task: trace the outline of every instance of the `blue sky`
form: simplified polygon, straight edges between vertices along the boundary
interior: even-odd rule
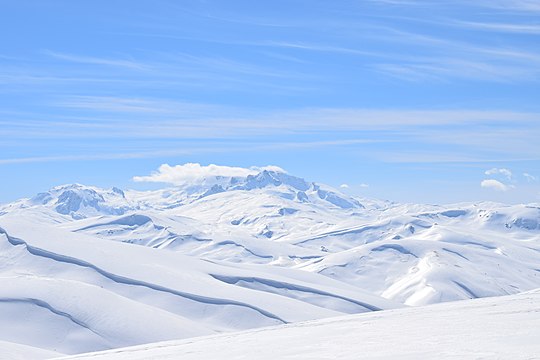
[[[145,184],[132,182],[132,177],[148,175],[162,164],[200,163],[243,167],[276,165],[295,175],[336,186],[356,195],[412,202],[444,203],[462,201],[490,200],[512,202],[540,202],[540,0],[445,1],[399,0],[331,1],[306,0],[268,1],[99,1],[0,1],[0,179],[0,203],[27,196],[59,184],[75,182],[107,187],[144,188]]]

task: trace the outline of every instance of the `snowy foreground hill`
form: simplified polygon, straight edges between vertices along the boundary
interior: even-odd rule
[[[360,313],[468,299],[516,294],[540,287],[540,206],[535,204],[510,206],[492,203],[470,203],[441,206],[401,204],[350,197],[334,189],[280,172],[264,170],[258,174],[244,177],[212,177],[166,189],[150,191],[103,189],[76,184],[56,187],[33,197],[0,206],[0,338],[1,358],[48,358],[64,354],[75,354],[168,340],[174,340]],[[447,309],[442,306],[379,312],[350,320],[392,317],[400,324],[399,316]],[[323,320],[324,326],[339,326],[338,320]],[[458,312],[462,305],[446,305]],[[537,294],[527,294],[530,298],[538,302]]]
[[[538,329],[540,325],[540,290],[528,293],[494,298],[470,300],[366,314],[348,316],[287,325],[180,341],[164,342],[71,357],[64,359],[109,360],[130,359],[134,360],[153,359],[171,360],[176,359],[193,360],[228,359],[403,359],[540,359],[540,344],[538,340]]]

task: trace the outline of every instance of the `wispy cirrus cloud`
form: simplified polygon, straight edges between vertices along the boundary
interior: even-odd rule
[[[540,2],[537,0],[479,0],[473,4],[489,8],[506,10],[527,11],[540,11]]]
[[[536,0],[477,0],[473,1],[465,0],[439,1],[434,4],[434,2],[429,0],[368,0],[374,2],[394,4],[417,5],[432,7],[435,5],[449,6],[454,8],[457,7],[466,7],[471,9],[478,8],[482,8],[498,10],[507,10],[522,11],[526,12],[531,11],[540,11],[540,3]]]
[[[507,23],[503,23],[471,22],[467,22],[463,21],[461,22],[457,22],[458,25],[466,28],[482,30],[487,31],[503,32],[522,34],[540,34],[540,24],[529,24]]]
[[[399,110],[339,108],[313,108],[277,111],[259,111],[252,109],[177,101],[161,99],[83,96],[76,96],[52,101],[51,105],[61,110],[72,109],[76,111],[82,109],[89,111],[85,116],[68,113],[63,113],[52,118],[47,122],[40,121],[37,114],[22,113],[17,119],[10,115],[13,120],[0,120],[0,125],[4,125],[2,131],[19,138],[29,137],[40,138],[71,136],[90,137],[114,137],[125,138],[142,136],[159,138],[176,137],[182,138],[199,137],[217,137],[224,138],[255,135],[264,136],[273,134],[302,133],[325,131],[334,133],[352,131],[385,131],[389,133],[415,129],[409,135],[417,137],[424,133],[427,139],[434,136],[433,132],[438,128],[448,131],[448,127],[461,131],[463,126],[467,126],[467,131],[476,131],[471,126],[498,124],[501,126],[512,125],[509,129],[502,128],[483,135],[479,129],[478,140],[489,135],[492,142],[497,138],[514,133],[516,137],[533,134],[537,131],[540,113],[528,112],[484,110],[415,110],[407,109]],[[453,135],[449,134],[444,140],[442,131],[438,140],[450,141]],[[527,131],[519,130],[520,126],[528,126]],[[152,115],[152,122],[148,121],[148,115]]]
[[[175,151],[160,151],[144,152],[122,153],[85,154],[77,155],[67,155],[45,156],[18,157],[14,158],[4,158],[0,159],[0,165],[19,164],[44,163],[57,162],[83,161],[106,160],[119,160],[136,159],[151,158],[174,155],[184,155],[193,154],[194,150],[177,150]]]
[[[220,151],[226,153],[246,151],[285,151],[289,149],[340,148],[361,153],[363,157],[385,162],[487,162],[499,160],[540,159],[540,148],[534,140],[540,135],[540,113],[485,110],[403,110],[320,108],[313,108],[282,111],[267,111],[151,98],[132,98],[93,96],[73,96],[54,100],[52,105],[62,111],[45,122],[31,112],[0,114],[0,135],[18,143],[31,145],[53,141],[62,143],[80,141],[103,144],[129,141],[142,144],[127,152],[120,149],[111,152],[110,158],[126,156],[156,157],[174,154],[173,147],[185,147],[193,153]],[[3,163],[55,161],[63,159],[55,157],[28,156],[20,158],[4,158]],[[159,143],[151,152],[140,147],[147,142]],[[390,144],[386,148],[379,144]],[[532,145],[523,147],[524,142]],[[84,116],[78,113],[85,110]]]
[[[0,158],[0,165],[42,163],[67,162],[76,161],[115,160],[144,159],[153,159],[167,157],[190,156],[205,154],[236,154],[250,152],[285,151],[291,150],[320,148],[343,147],[376,142],[376,140],[364,140],[355,139],[351,140],[311,141],[277,142],[260,142],[234,141],[214,143],[198,144],[188,143],[151,145],[156,150],[144,150],[142,145],[137,146],[135,151],[133,150],[128,152],[122,149],[115,149],[110,144],[107,152],[101,152],[103,149],[97,148],[88,150],[85,146],[86,153],[77,155],[71,154],[44,156],[10,157]],[[72,150],[80,152],[80,148],[77,147]],[[28,145],[22,145],[18,140],[17,144],[26,147]],[[6,144],[11,147],[14,145]]]
[[[51,105],[58,108],[88,110],[94,112],[101,112],[115,114],[138,114],[146,117],[148,113],[161,114],[169,114],[177,117],[194,116],[192,115],[203,116],[216,115],[225,112],[228,107],[208,104],[178,101],[156,98],[131,97],[78,95],[61,98],[52,102]]]
[[[351,55],[359,56],[382,57],[389,57],[392,55],[386,52],[364,50],[356,48],[322,44],[313,43],[297,42],[279,42],[275,41],[273,42],[269,42],[262,44],[258,44],[270,47],[275,47],[287,49],[291,49],[308,51],[328,53]]]
[[[225,36],[191,37],[184,35],[175,35],[175,31],[160,31],[144,35],[215,44],[231,45],[239,49],[271,49],[276,55],[313,63],[313,58],[305,53],[316,53],[355,59],[364,70],[406,81],[439,82],[443,80],[468,80],[498,82],[528,82],[537,80],[540,72],[538,61],[531,61],[539,58],[540,54],[526,42],[515,42],[511,39],[499,38],[495,41],[485,30],[508,32],[518,34],[537,33],[538,24],[516,19],[514,23],[475,21],[468,16],[452,13],[453,17],[446,15],[447,10],[458,6],[463,9],[463,14],[476,13],[481,20],[485,12],[497,14],[499,9],[510,8],[525,10],[534,8],[533,3],[515,1],[483,2],[457,2],[441,1],[373,0],[361,22],[350,15],[337,20],[331,16],[309,21],[286,19],[287,26],[320,35],[316,37],[304,35],[261,39],[233,38]],[[376,6],[393,8],[400,5],[406,13],[400,17],[395,15],[371,13]],[[428,10],[434,16],[432,21],[427,20],[424,13],[418,14],[417,9]],[[472,32],[471,36],[456,36],[455,32],[464,29]],[[366,12],[364,8],[360,9],[356,6],[350,6],[350,14]],[[395,44],[408,44],[406,51]],[[275,19],[266,19],[268,23],[280,23]],[[424,26],[409,26],[412,22]],[[324,84],[325,80],[320,78],[319,84]]]
[[[304,93],[317,90],[316,84],[323,80],[321,74],[310,74],[300,69],[287,69],[264,65],[257,61],[240,58],[231,54],[221,55],[207,55],[176,51],[141,50],[136,52],[137,56],[129,55],[113,57],[91,52],[81,53],[69,53],[53,50],[42,50],[37,54],[43,57],[38,63],[32,58],[11,61],[0,69],[0,84],[10,85],[1,91],[14,92],[23,89],[32,93],[39,93],[45,89],[49,95],[61,87],[74,89],[73,93],[80,93],[80,86],[88,87],[86,93],[130,93],[130,89],[144,89],[148,92],[162,91],[166,89],[170,91],[210,89],[215,92],[232,91],[243,92],[264,91],[269,94],[276,93]],[[32,88],[24,87],[33,84]]]
[[[391,63],[384,63],[373,66],[377,70],[404,80],[416,82],[421,81],[432,81],[445,82],[450,78],[470,79],[484,81],[508,83],[518,81],[527,81],[532,82],[537,81],[540,76],[540,67],[522,67],[517,64],[499,63],[494,63],[490,61],[465,61],[460,59],[442,58],[434,58],[427,60],[419,60],[415,62]]]
[[[270,45],[297,50],[323,52],[349,56],[368,58],[367,67],[379,72],[388,74],[407,81],[436,81],[459,78],[501,82],[512,81],[535,81],[540,73],[540,53],[524,48],[507,47],[499,45],[491,46],[481,43],[467,42],[444,37],[406,31],[392,26],[373,26],[372,32],[359,37],[391,43],[404,43],[409,44],[416,49],[415,53],[399,53],[391,50],[377,51],[361,48],[309,43],[279,42],[270,43]],[[472,23],[462,22],[461,26],[472,26]],[[447,25],[454,25],[452,21]]]
[[[149,69],[149,65],[145,64],[131,60],[123,59],[115,59],[99,57],[79,55],[57,52],[49,50],[44,50],[43,53],[48,56],[64,61],[83,64],[98,65],[117,67],[135,70],[145,70]]]
[[[537,81],[540,76],[540,53],[535,49],[507,44],[501,44],[491,45],[491,40],[481,41],[482,36],[476,41],[457,40],[451,37],[436,36],[408,31],[397,28],[386,26],[373,37],[389,43],[408,44],[414,50],[409,53],[403,53],[388,57],[390,61],[381,56],[379,61],[372,61],[369,66],[376,71],[407,81],[437,82],[455,79],[497,82],[530,82]],[[456,21],[447,21],[446,27],[456,26]],[[468,27],[461,22],[461,27]]]

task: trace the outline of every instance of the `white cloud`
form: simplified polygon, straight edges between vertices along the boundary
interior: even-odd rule
[[[538,178],[528,173],[523,173],[523,175],[527,180],[529,182],[533,182],[538,180]]]
[[[318,108],[263,112],[208,104],[186,103],[165,99],[79,96],[53,100],[53,105],[60,105],[78,113],[68,118],[52,116],[51,121],[35,121],[40,115],[36,113],[12,113],[0,109],[0,131],[4,138],[29,148],[34,148],[37,142],[53,139],[58,142],[80,139],[88,144],[91,139],[99,139],[100,145],[90,145],[88,157],[103,150],[101,141],[114,142],[114,147],[122,145],[123,141],[134,138],[136,146],[119,152],[145,153],[147,149],[140,140],[152,139],[191,140],[193,144],[181,147],[168,142],[160,143],[161,151],[175,151],[180,148],[189,153],[261,151],[275,150],[282,151],[286,148],[345,146],[361,148],[365,156],[388,162],[458,162],[539,160],[540,143],[536,141],[540,128],[540,113],[526,113],[505,111],[333,109]],[[298,134],[296,142],[282,143],[283,135]],[[389,147],[362,145],[376,142],[391,142],[397,145]],[[0,163],[13,162],[31,162],[26,159],[0,159]],[[315,131],[322,135],[318,140],[306,142]],[[28,156],[42,162],[42,154],[34,153]],[[226,144],[202,141],[224,139]],[[424,144],[433,148],[428,154],[424,149]],[[85,110],[93,109],[98,113],[85,114]],[[348,137],[341,140],[339,132]],[[150,114],[153,121],[147,121]],[[447,148],[455,149],[448,153]]]
[[[365,183],[360,183],[362,184],[354,184],[353,187],[368,188],[369,186],[369,185]],[[345,183],[340,185],[340,188],[345,189],[349,189],[350,187],[350,185]]]
[[[274,172],[287,173],[284,169],[278,166],[272,165],[266,165],[268,166],[260,167],[254,166],[250,167],[250,169],[256,171],[254,172],[258,173],[265,170]]]
[[[486,179],[481,182],[481,187],[486,188],[492,189],[498,191],[507,191],[514,187],[511,185],[507,185],[497,180],[493,179]]]
[[[528,11],[526,12],[535,11],[540,11],[540,2],[537,0],[481,0],[476,3],[476,5],[480,5],[497,9],[509,10]]]
[[[52,57],[70,62],[89,64],[98,65],[102,65],[118,67],[124,68],[135,69],[139,70],[147,68],[147,66],[141,63],[136,62],[131,60],[119,59],[112,59],[95,57],[87,56],[83,56],[61,53],[47,50],[43,52]]]
[[[496,31],[501,32],[521,33],[530,34],[540,34],[540,26],[536,25],[523,24],[501,23],[493,23],[471,22],[459,22],[458,24],[471,28]]]
[[[499,174],[503,175],[510,180],[511,179],[513,175],[511,171],[505,168],[493,168],[484,172],[487,175],[492,175]]]
[[[148,176],[136,176],[132,179],[137,182],[156,182],[174,184],[179,184],[204,180],[214,178],[218,176],[225,177],[246,177],[249,175],[254,175],[264,170],[280,172],[286,172],[278,166],[254,167],[248,168],[223,166],[212,164],[206,166],[195,163],[185,163],[187,164],[173,166],[166,164],[162,164],[157,170]]]

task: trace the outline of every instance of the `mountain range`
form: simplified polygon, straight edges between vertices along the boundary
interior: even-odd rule
[[[48,358],[59,355],[96,351],[166,340],[180,339],[352,314],[469,299],[517,294],[540,287],[540,204],[508,205],[485,202],[442,205],[403,204],[350,196],[328,186],[305,180],[280,171],[264,170],[257,174],[240,177],[208,177],[163,189],[147,191],[105,189],[77,184],[58,186],[29,198],[0,206],[0,341],[11,354],[20,354],[24,358]]]

